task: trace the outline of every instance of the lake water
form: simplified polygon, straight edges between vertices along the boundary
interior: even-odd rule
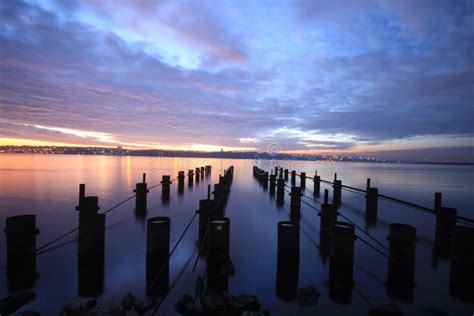
[[[161,187],[151,189],[148,198],[148,216],[171,216],[171,247],[173,246],[198,207],[199,201],[207,196],[207,185],[216,183],[220,174],[231,165],[235,166],[234,178],[226,209],[226,216],[230,218],[230,255],[236,270],[235,276],[229,278],[229,294],[256,294],[260,299],[263,309],[269,309],[273,315],[356,314],[367,314],[371,306],[388,303],[393,300],[387,293],[387,259],[357,239],[355,246],[354,288],[350,304],[338,304],[328,296],[329,263],[319,252],[319,218],[316,211],[305,204],[301,208],[301,247],[298,283],[300,287],[314,285],[321,293],[318,306],[309,308],[300,306],[294,301],[285,301],[276,296],[277,222],[289,219],[289,197],[285,196],[284,207],[277,207],[275,201],[252,175],[252,165],[269,170],[277,165],[312,176],[316,168],[322,179],[332,180],[336,171],[343,184],[364,188],[368,176],[381,193],[433,208],[435,191],[443,192],[443,205],[457,208],[459,215],[474,219],[474,166],[463,166],[284,161],[139,157],[0,154],[0,224],[4,227],[6,217],[23,214],[35,214],[40,232],[36,244],[41,245],[77,226],[78,184],[86,183],[86,195],[99,195],[99,205],[103,211],[132,195],[135,183],[141,182],[142,173],[146,172],[148,186],[159,184],[162,175],[170,175],[173,180],[179,171],[212,164],[212,175],[191,187],[185,186],[184,194],[178,196],[176,181],[171,186],[171,200],[165,204],[161,201]],[[388,223],[398,222],[415,226],[420,238],[416,247],[415,287],[412,301],[396,300],[408,315],[444,311],[454,315],[473,315],[474,305],[451,296],[449,289],[450,261],[433,255],[435,216],[392,202],[379,199],[378,222],[370,226],[365,220],[365,199],[363,195],[343,190],[341,212],[387,246]],[[111,299],[120,300],[129,292],[146,299],[145,276],[146,218],[134,214],[135,203],[133,199],[106,215],[104,291],[98,298],[101,303]],[[78,295],[77,237],[75,233],[55,244],[59,247],[37,256],[37,269],[39,277],[34,288],[37,298],[21,310],[36,310],[45,315],[53,315]],[[161,306],[159,314],[174,315],[174,305],[183,294],[194,293],[195,278],[206,271],[206,261],[201,258],[195,272],[191,272],[197,249],[198,224],[196,220],[170,260],[170,281],[173,285],[170,293]],[[0,298],[9,295],[6,274],[4,269],[0,273]],[[5,233],[0,235],[0,263],[2,267],[6,264]],[[306,195],[312,196],[312,180],[307,180]],[[319,208],[319,204],[303,197],[304,201]],[[322,183],[320,188],[332,190],[329,185]]]

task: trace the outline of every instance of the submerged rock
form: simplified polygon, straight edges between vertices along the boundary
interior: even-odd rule
[[[206,295],[202,296],[201,299],[201,304],[205,313],[221,313],[225,311],[226,310],[226,306],[224,300],[220,297],[216,295],[210,293],[206,293]]]
[[[142,315],[154,308],[157,304],[157,301],[154,299],[147,304],[140,300],[137,300],[135,304],[135,311],[140,315]]]
[[[189,295],[184,295],[175,305],[175,309],[178,313],[183,314],[185,313],[188,307],[188,304],[192,304],[193,302],[193,297]]]
[[[134,307],[135,303],[136,303],[137,299],[133,294],[129,292],[122,300],[122,305],[127,311]]]
[[[228,304],[230,308],[233,312],[236,312],[241,313],[245,311],[259,311],[261,306],[258,297],[257,297],[253,295],[239,295],[237,296],[233,296],[229,299]]]
[[[306,307],[316,306],[318,304],[318,300],[320,296],[320,292],[313,286],[310,286],[299,289],[297,295],[297,300],[300,305]]]
[[[33,292],[21,292],[21,293],[9,295],[9,296],[5,298],[0,300],[0,315],[4,315],[3,314],[7,315],[12,313],[16,311],[24,305],[28,304],[36,298],[36,294]]]
[[[88,312],[87,315],[94,316],[110,316],[114,315],[121,316],[125,316],[126,312],[126,311],[122,306],[122,305],[112,300],[110,300],[105,303],[105,304],[98,306],[95,307]]]

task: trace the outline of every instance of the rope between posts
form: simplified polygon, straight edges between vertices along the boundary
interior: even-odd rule
[[[46,251],[40,252],[40,251],[49,246],[64,238],[73,233],[79,230],[79,227],[76,227],[53,240],[41,246],[36,249],[36,254],[38,255],[43,253]],[[105,211],[103,214],[107,214],[122,205],[134,198],[136,197],[136,194],[133,195],[118,203],[113,206]],[[162,185],[162,183],[149,187],[148,189],[153,189]],[[173,181],[177,179],[176,177]]]
[[[427,207],[410,202],[382,194],[378,193],[378,197],[389,201],[398,203],[402,205],[408,206],[412,208],[420,210],[432,215],[436,214],[435,210]],[[474,219],[472,219],[458,215],[457,218],[458,220],[462,221],[462,223],[470,226],[474,226]],[[351,192],[351,190],[356,191],[362,193],[367,193],[367,191],[362,189],[342,184],[341,187],[347,191]],[[320,179],[321,182],[333,185],[334,183],[326,180]],[[314,180],[314,178],[306,175],[306,178]],[[296,175],[301,177],[300,174],[296,174]],[[353,192],[351,193],[357,193]]]

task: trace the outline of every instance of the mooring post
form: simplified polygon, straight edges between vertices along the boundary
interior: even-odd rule
[[[160,297],[165,295],[168,291],[169,281],[169,260],[168,260],[170,248],[170,218],[168,217],[158,216],[160,217],[154,217],[147,220],[147,242],[146,246],[147,250],[146,255],[146,275],[147,293],[152,296],[156,296]]]
[[[352,299],[353,276],[354,256],[354,243],[356,239],[354,225],[344,222],[337,221],[332,227],[330,241],[330,255],[329,278],[329,295],[332,300],[344,304],[349,304]]]
[[[5,232],[6,236],[6,252],[8,291],[21,291],[26,290],[34,286],[37,278],[36,263],[36,239],[39,234],[39,230],[36,226],[36,215],[19,215],[6,218]]]
[[[270,195],[274,195],[275,193],[276,177],[276,175],[275,174],[271,174],[270,177]]]
[[[184,180],[185,176],[184,171],[179,171],[178,174],[178,193],[183,193],[184,191]]]
[[[442,193],[440,192],[435,192],[434,207],[435,211],[436,211],[440,208],[442,207]]]
[[[277,182],[277,205],[281,206],[282,205],[284,204],[284,197],[285,193],[284,186],[285,186],[284,181],[283,179],[278,179]]]
[[[300,251],[300,229],[299,224],[291,221],[278,222],[277,259],[277,271],[276,288],[277,296],[284,300],[291,300],[296,297],[298,286],[299,263]]]
[[[287,181],[288,181],[288,176],[289,170],[288,169],[284,169],[284,180]]]
[[[320,248],[321,254],[325,257],[329,255],[329,243],[332,226],[337,222],[337,218],[338,214],[336,206],[332,204],[328,204],[328,196],[329,192],[326,188],[324,195],[324,202],[321,206],[321,211],[318,215],[320,216]]]
[[[341,203],[342,186],[342,182],[341,180],[337,180],[337,173],[335,173],[335,178],[333,184],[333,204],[336,204],[334,205],[339,206]]]
[[[297,171],[293,170],[291,172],[291,186],[295,186],[296,180],[296,172]]]
[[[78,296],[84,298],[89,297],[96,297],[102,294],[104,289],[104,253],[98,254],[91,254],[93,255],[85,254],[79,255],[77,259],[78,277],[77,281],[78,283]]]
[[[313,194],[317,196],[319,195],[320,191],[320,184],[321,180],[317,173],[317,169],[315,172],[315,174],[313,180]]]
[[[436,212],[436,218],[435,241],[435,248],[438,254],[442,257],[447,258],[451,258],[451,253],[453,236],[456,225],[457,219],[457,210],[453,208],[445,207],[440,207]]]
[[[172,182],[169,175],[164,175],[163,174],[161,183],[162,185],[162,199],[165,200],[169,200],[170,198],[170,185]]]
[[[278,166],[275,166],[274,171],[275,176],[278,176],[278,172],[279,168]]]
[[[269,178],[269,174],[268,172],[264,172],[262,179],[262,184],[264,189],[267,189],[268,185]]]
[[[305,172],[301,172],[300,175],[300,186],[302,190],[304,190],[306,185],[306,174]]]
[[[389,225],[389,235],[387,239],[389,242],[389,252],[388,269],[387,286],[388,294],[396,298],[411,301],[413,296],[413,291],[415,284],[414,279],[416,248],[417,237],[416,236],[416,229],[412,226],[404,224],[394,223]]]
[[[197,183],[199,183],[200,179],[200,169],[201,168],[197,167],[195,168],[196,182]]]
[[[203,179],[205,175],[205,167],[202,166],[200,169],[200,173],[201,179]]]
[[[194,173],[192,169],[189,169],[188,172],[188,187],[192,187],[193,185],[194,177]]]
[[[76,210],[79,210],[79,208],[83,199],[85,196],[85,184],[80,184],[79,187],[79,198],[78,207],[77,205]]]
[[[366,196],[365,194],[366,200],[366,211],[365,216],[367,221],[371,223],[375,223],[377,218],[378,202],[378,188],[374,188],[370,186],[371,179],[369,177],[367,180]]]
[[[207,199],[209,200],[211,196],[211,184],[208,184],[208,190]]]
[[[206,165],[206,176],[209,176],[211,173],[212,166],[210,165]]]
[[[213,214],[216,206],[215,201],[208,198],[209,199],[204,199],[199,201],[199,208],[197,212],[199,216],[198,242],[200,247],[202,246],[203,242],[206,242],[205,238],[208,228],[209,220]],[[203,248],[203,250],[207,250],[207,248]]]
[[[136,183],[136,188],[132,191],[136,193],[136,212],[142,213],[147,211],[147,194],[149,191],[147,188],[146,178],[146,174],[144,172],[143,174],[143,178],[142,183]]]
[[[213,291],[217,293],[221,293],[228,290],[228,276],[221,271],[225,269],[225,265],[230,261],[229,255],[230,249],[230,219],[226,217],[219,218],[209,218],[208,247],[207,274],[207,286]]]
[[[453,239],[453,245],[450,270],[450,293],[455,297],[467,302],[474,302],[474,228],[465,226],[456,226]]]
[[[98,205],[98,196],[88,196],[84,198],[84,207],[80,209],[78,241],[78,251],[79,255],[95,255],[104,253],[105,241],[105,221],[106,219],[105,214],[99,214],[96,212],[100,209]]]
[[[301,214],[300,207],[301,209],[301,196],[302,196],[300,187],[293,186],[292,188],[291,186],[291,193],[289,194],[291,198],[290,201],[290,215],[292,220],[296,220],[296,219],[300,218]]]

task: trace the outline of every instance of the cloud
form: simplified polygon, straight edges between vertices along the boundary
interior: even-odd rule
[[[204,1],[197,2],[191,1],[125,0],[83,0],[84,4],[113,20],[117,24],[132,30],[146,37],[155,37],[159,42],[168,31],[181,43],[185,43],[189,50],[198,50],[203,54],[202,61],[207,64],[218,64],[222,62],[228,62],[242,64],[246,62],[247,58],[243,38],[237,33],[228,29],[219,12],[227,10],[224,4]]]
[[[87,142],[104,143],[111,139],[122,144],[147,144],[151,146],[181,146],[252,147],[263,150],[271,143],[279,143],[283,150],[355,150],[358,146],[388,143],[395,140],[406,141],[419,137],[432,138],[431,145],[447,137],[464,141],[474,134],[473,109],[474,87],[474,21],[473,8],[458,2],[447,9],[442,2],[414,2],[411,7],[378,1],[349,1],[340,9],[334,2],[295,2],[293,6],[299,14],[306,14],[304,20],[298,19],[282,4],[271,10],[263,4],[241,5],[219,4],[212,8],[207,2],[129,1],[84,0],[50,10],[30,2],[14,1],[0,2],[0,137],[84,142],[80,135],[63,131],[87,131],[108,137],[87,137]],[[116,23],[132,32],[150,32],[159,37],[161,31],[201,54],[201,64],[191,69],[174,64],[161,55],[148,50],[148,44],[117,31]],[[252,27],[242,29],[242,22],[234,24],[238,11],[241,16],[258,16],[266,12],[270,18],[248,22]],[[82,16],[91,10],[101,22],[93,23]],[[409,13],[414,7],[428,14],[416,24],[417,13]],[[322,27],[324,23],[337,24],[338,32]]]

